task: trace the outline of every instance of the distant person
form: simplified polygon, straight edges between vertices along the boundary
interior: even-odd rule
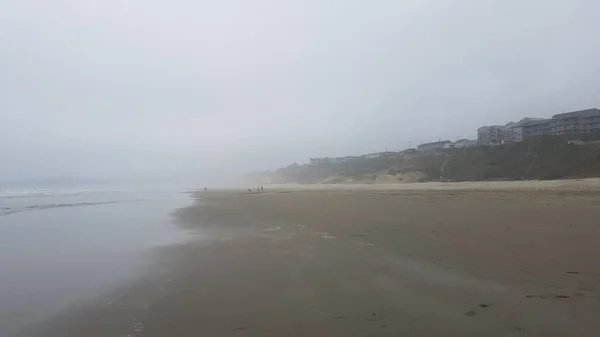
[[[207,187],[204,187],[204,191],[206,192],[207,191]]]
[[[263,186],[261,184],[260,189],[260,191],[263,192],[264,190]]]

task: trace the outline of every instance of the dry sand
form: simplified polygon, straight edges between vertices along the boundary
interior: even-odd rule
[[[200,229],[204,239],[159,252],[156,270],[129,288],[117,290],[107,305],[84,306],[48,323],[34,333],[40,336],[328,336],[600,336],[600,182],[595,180],[564,182],[431,184],[373,186],[286,188],[255,194],[233,191],[198,193],[198,204],[176,212],[182,226]]]

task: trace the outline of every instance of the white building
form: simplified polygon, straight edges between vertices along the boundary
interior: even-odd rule
[[[444,148],[448,149],[451,148],[462,148],[469,147],[477,145],[477,140],[462,139],[458,139],[455,143],[449,143],[444,145]]]
[[[451,144],[452,142],[447,140],[445,141],[441,141],[429,143],[425,143],[418,146],[417,149],[420,152],[432,151],[438,149],[444,149],[447,144]]]

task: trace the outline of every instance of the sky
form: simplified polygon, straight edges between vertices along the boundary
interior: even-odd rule
[[[594,0],[500,0],[327,0],[216,0],[118,0],[0,0],[0,181],[48,177],[107,178],[190,176],[208,180],[255,170],[274,169],[294,162],[303,163],[310,157],[352,155],[389,150],[401,150],[416,144],[440,139],[475,138],[478,126],[516,121],[526,116],[547,117],[560,112],[600,107],[600,3]]]

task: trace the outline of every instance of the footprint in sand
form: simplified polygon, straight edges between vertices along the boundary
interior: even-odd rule
[[[464,313],[463,314],[463,315],[468,316],[475,316],[477,314],[476,310],[472,309],[474,310],[470,310]],[[492,305],[490,304],[479,304],[478,307],[483,309],[487,308]]]

